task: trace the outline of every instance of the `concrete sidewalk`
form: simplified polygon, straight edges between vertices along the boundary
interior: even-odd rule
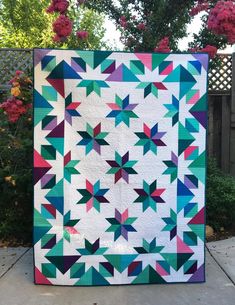
[[[235,305],[235,237],[231,239],[207,244],[208,248],[206,262],[206,283],[202,284],[152,285],[133,286],[97,287],[66,287],[44,286],[35,286],[33,283],[33,267],[32,250],[25,248],[16,248],[0,249],[0,263],[1,267],[0,290],[0,305],[104,305],[193,305]]]

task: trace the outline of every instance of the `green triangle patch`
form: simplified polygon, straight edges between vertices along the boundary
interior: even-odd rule
[[[161,254],[163,257],[169,264],[174,270],[178,271],[189,259],[193,254],[194,253],[161,253]]]
[[[204,151],[199,157],[190,164],[188,168],[189,168],[194,175],[203,183],[205,184],[205,166],[206,154]]]
[[[133,262],[138,255],[132,254],[125,254],[121,255],[112,254],[108,255],[104,255],[104,257],[109,261],[107,262],[111,263],[116,270],[121,273],[122,272]]]
[[[148,265],[135,279],[132,283],[133,284],[137,284],[152,283],[150,284],[157,283],[166,283],[166,281],[154,270],[152,266]]]
[[[49,263],[43,263],[42,266],[42,273],[45,277],[50,278],[56,278],[56,268],[53,264]]]
[[[190,110],[190,112],[203,112],[207,110],[207,98],[206,94],[202,96],[198,101]]]
[[[91,267],[80,279],[79,281],[75,283],[75,286],[82,286],[87,285],[85,286],[103,285],[110,285],[108,281],[93,267]]]
[[[187,129],[180,123],[179,122],[179,127],[178,131],[179,135],[178,152],[179,155],[181,155],[187,147],[189,147],[191,143],[193,143],[195,139]]]
[[[55,137],[57,138],[47,138],[47,140],[56,150],[57,151],[63,156],[64,152],[64,138],[59,138]]]
[[[47,254],[46,256],[63,256],[63,251],[64,253],[63,249],[64,249],[63,243],[63,239],[62,239],[60,240],[59,240]]]
[[[191,83],[191,82],[195,83],[196,82],[194,77],[181,65],[179,65],[168,75],[167,75],[163,82],[187,82]]]
[[[77,54],[93,69],[97,68],[112,52],[110,51],[95,51],[97,52],[91,51],[77,51]]]
[[[156,69],[169,55],[170,54],[164,54],[158,53],[156,54],[152,54],[152,71]]]
[[[36,243],[50,230],[52,226],[51,226],[50,222],[49,222],[39,213],[37,209],[34,209],[34,243]]]
[[[130,69],[134,74],[139,75],[143,75],[145,72],[145,67],[143,63],[139,60],[131,60],[130,63]]]
[[[135,76],[131,70],[129,70],[123,63],[122,69],[123,77],[123,81],[130,82],[136,82],[140,80]]]
[[[203,241],[204,241],[205,237],[205,228],[204,224],[188,224],[188,226],[192,231],[193,232]]]

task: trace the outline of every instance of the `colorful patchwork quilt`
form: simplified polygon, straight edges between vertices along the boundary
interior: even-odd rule
[[[36,284],[81,286],[191,282],[202,282],[206,279],[204,274],[205,203],[205,180],[208,56],[204,54],[175,54],[39,49],[34,49],[34,74],[35,78],[34,93],[34,255]]]

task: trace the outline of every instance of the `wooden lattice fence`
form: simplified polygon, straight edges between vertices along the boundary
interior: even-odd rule
[[[214,67],[209,70],[209,92],[215,94],[229,94],[231,93],[232,83],[232,55],[230,54],[219,54],[215,64],[212,66]]]
[[[235,53],[231,54],[220,54],[218,62],[209,72],[209,87],[208,110],[208,153],[209,157],[214,157],[217,161],[217,163],[222,170],[235,176]]]
[[[32,55],[33,51],[30,49],[0,49],[0,85],[4,87],[9,85],[8,84],[9,80],[14,74],[16,70],[28,71],[26,70],[31,69],[32,69],[33,63],[32,59]]]

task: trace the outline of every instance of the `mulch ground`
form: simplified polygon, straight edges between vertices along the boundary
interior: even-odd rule
[[[232,237],[235,236],[235,229],[230,229],[232,230],[225,230],[218,232],[214,232],[213,236],[209,237],[211,238],[206,238],[206,241],[209,242],[221,240],[227,239]]]
[[[0,248],[5,247],[5,248],[10,247],[31,247],[32,245],[32,243],[21,241],[20,241],[16,239],[12,238],[13,239],[8,239],[6,240],[0,239]]]

